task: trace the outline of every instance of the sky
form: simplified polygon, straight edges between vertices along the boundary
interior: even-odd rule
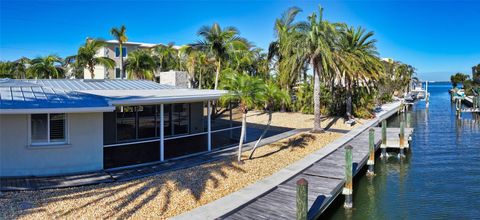
[[[441,1],[382,0],[370,1],[304,1],[282,0],[208,1],[204,0],[192,1],[181,0],[177,1],[106,1],[79,0],[69,1],[52,0],[46,1],[0,0],[0,60],[14,60],[22,56],[33,57],[54,54],[61,56],[73,55],[87,37],[112,39],[109,33],[110,28],[126,24],[129,41],[152,43],[166,43],[173,42],[179,46],[200,40],[196,33],[201,26],[217,22],[222,26],[233,26],[239,29],[242,37],[246,38],[257,46],[267,50],[270,42],[275,39],[273,24],[288,7],[297,6],[304,11],[297,16],[297,20],[305,20],[308,15],[318,11],[318,5],[324,6],[324,18],[332,22],[344,22],[352,26],[360,26],[374,32],[380,56],[394,59],[414,66],[417,70],[417,76],[425,80],[448,80],[450,75],[456,72],[471,74],[471,67],[480,63],[480,1]]]

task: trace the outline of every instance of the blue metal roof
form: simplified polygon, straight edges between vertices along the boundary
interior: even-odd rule
[[[65,91],[54,89],[48,87],[34,86],[8,86],[10,87],[0,86],[0,109],[28,109],[51,108],[83,108],[106,107],[110,106],[108,102],[104,97],[72,91]]]
[[[173,86],[161,84],[152,81],[142,80],[93,80],[71,79],[39,79],[41,80],[27,79],[18,80],[10,79],[0,79],[0,114],[14,114],[57,112],[102,112],[115,110],[112,101],[115,105],[147,103],[163,103],[172,102],[180,100],[185,101],[195,101],[213,99],[220,97],[225,91],[212,90],[179,89]]]
[[[41,79],[37,80],[33,79],[23,80],[21,81],[25,82],[35,84],[42,86],[47,87],[69,91],[94,90],[147,90],[154,89],[152,90],[165,89],[175,89],[176,87],[168,85],[160,84],[152,81],[144,80],[94,80],[72,79]]]

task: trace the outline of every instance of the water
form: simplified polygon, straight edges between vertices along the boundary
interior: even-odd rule
[[[412,142],[412,150],[407,154],[407,158],[402,163],[394,156],[387,161],[376,160],[375,168],[376,176],[372,179],[363,175],[355,179],[354,190],[354,209],[350,211],[343,209],[343,196],[339,196],[334,203],[321,218],[328,219],[480,219],[480,124],[467,123],[473,118],[472,113],[463,113],[464,122],[457,122],[454,107],[451,103],[449,95],[447,91],[451,86],[445,83],[434,83],[429,85],[429,91],[431,95],[429,111],[425,110],[425,102],[419,102],[412,108],[412,124],[415,129]],[[398,119],[393,119],[390,124],[398,124]]]

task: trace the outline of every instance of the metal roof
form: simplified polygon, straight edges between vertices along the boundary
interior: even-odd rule
[[[217,99],[227,91],[219,90],[180,89],[173,86],[160,84],[151,81],[143,80],[101,80],[59,79],[24,80],[0,79],[0,114],[16,114],[39,113],[68,112],[100,112],[113,111],[115,105],[134,105],[200,101]]]
[[[174,89],[175,87],[173,86],[161,84],[152,81],[144,80],[112,80],[94,79],[90,80],[76,79],[30,79],[26,80],[21,80],[21,81],[47,87],[70,91],[97,90],[127,90],[150,89]]]
[[[22,113],[43,112],[49,109],[63,109],[63,112],[82,112],[86,111],[91,112],[101,112],[114,110],[113,109],[104,97],[88,94],[72,91],[64,91],[42,86],[30,86],[0,86],[0,113],[15,113],[19,114]]]

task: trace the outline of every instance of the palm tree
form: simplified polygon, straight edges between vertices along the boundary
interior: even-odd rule
[[[250,154],[249,159],[251,159],[258,145],[268,131],[270,127],[272,119],[273,109],[276,105],[283,103],[288,103],[290,102],[290,98],[289,94],[285,90],[281,90],[274,82],[270,81],[264,86],[263,96],[265,107],[268,113],[268,120],[267,125],[263,132],[255,144]]]
[[[137,51],[130,52],[125,64],[125,68],[128,72],[128,78],[133,79],[133,78],[142,79],[147,79],[152,80],[154,77],[154,73],[156,66],[154,58],[146,51],[142,50],[135,50]]]
[[[334,53],[336,64],[341,73],[347,91],[346,112],[347,119],[353,118],[352,111],[352,95],[354,84],[359,84],[368,89],[372,81],[376,81],[379,80],[383,67],[378,55],[375,44],[376,40],[372,38],[374,34],[373,32],[366,32],[366,30],[360,27],[356,29],[353,27],[349,27],[344,24],[340,32],[336,49]]]
[[[29,58],[25,57],[21,57],[21,58],[15,61],[14,60],[13,70],[13,74],[18,78],[22,78],[22,79],[26,78],[26,74],[29,64],[30,66],[31,61]]]
[[[203,79],[203,75],[206,71],[205,69],[212,65],[208,56],[204,51],[200,50],[189,45],[185,45],[179,49],[180,64],[190,75],[197,83],[197,87],[202,90]]]
[[[64,71],[61,65],[63,61],[61,58],[55,55],[47,55],[49,56],[42,57],[38,57],[32,60],[31,62],[31,66],[27,69],[27,73],[32,77],[45,78],[62,78],[64,75]]]
[[[246,39],[239,37],[239,31],[234,27],[227,27],[222,29],[219,24],[215,23],[211,27],[207,26],[201,27],[197,34],[203,38],[203,39],[196,43],[190,45],[200,49],[212,54],[215,58],[217,64],[216,68],[216,72],[214,85],[214,89],[217,89],[218,85],[219,77],[221,70],[223,60],[227,59],[229,51],[236,50],[247,50],[250,46]]]
[[[0,61],[0,78],[14,78],[13,74],[12,76],[13,63],[9,61]]]
[[[178,70],[180,67],[179,55],[179,51],[175,48],[174,43],[170,43],[167,45],[158,45],[153,48],[153,53],[155,54],[155,58],[158,64],[157,64],[161,71],[176,70]]]
[[[296,44],[295,42],[294,47],[298,48],[298,52],[310,65],[313,71],[314,85],[314,124],[312,132],[322,132],[321,124],[320,99],[321,96],[320,91],[320,84],[321,80],[327,77],[327,76],[334,67],[332,51],[333,43],[336,36],[336,26],[323,19],[323,8],[319,5],[319,14],[317,19],[317,13],[313,13],[308,17],[309,23],[303,27],[301,29],[299,36],[295,38]]]
[[[121,78],[122,80],[124,76],[123,63],[123,43],[128,41],[128,37],[126,35],[126,29],[125,25],[123,25],[119,28],[112,28],[110,32],[113,37],[117,40],[119,44],[120,60],[120,72]]]
[[[95,78],[94,71],[96,65],[102,65],[108,69],[113,69],[115,66],[115,62],[113,59],[106,57],[97,57],[96,54],[98,50],[106,45],[105,41],[93,39],[87,39],[86,43],[78,49],[77,55],[73,57],[75,60],[77,67],[82,68],[87,68],[91,75],[92,80]]]
[[[295,42],[293,38],[298,37],[298,30],[306,26],[306,22],[294,22],[296,15],[302,11],[298,7],[293,7],[285,11],[279,19],[276,19],[274,28],[276,37],[276,40],[270,43],[267,58],[270,61],[275,60],[274,67],[276,70],[279,82],[282,88],[290,92],[294,86],[300,74],[304,68],[302,57],[298,56],[295,49],[296,47],[291,43]],[[283,111],[286,106],[282,106]]]
[[[248,109],[258,104],[259,100],[263,100],[263,87],[264,85],[262,81],[255,77],[250,76],[246,74],[238,73],[232,70],[225,78],[225,83],[222,83],[222,89],[230,91],[222,97],[221,100],[223,103],[238,102],[239,104],[239,108],[242,113],[242,124],[240,140],[239,141],[238,162],[241,162],[241,156],[243,144],[244,139],[246,131],[246,118],[248,111]]]

